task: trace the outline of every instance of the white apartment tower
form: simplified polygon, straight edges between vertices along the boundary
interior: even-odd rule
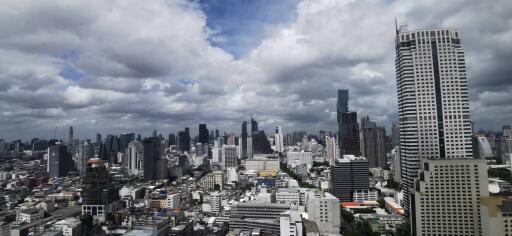
[[[459,31],[448,29],[417,30],[409,31],[402,27],[397,31],[396,40],[396,72],[399,116],[401,173],[404,190],[404,203],[407,210],[410,206],[410,194],[422,164],[422,160],[430,158],[437,159],[472,158],[471,128],[468,97],[468,88],[464,56],[464,52],[461,46]]]
[[[331,137],[327,136],[326,139],[326,158],[327,160],[330,164],[331,165],[335,164],[336,161],[339,157],[339,151],[337,143],[335,137]]]
[[[277,126],[279,127],[276,127],[276,132],[274,136],[275,138],[275,151],[282,153],[285,149],[284,144],[284,139],[282,131],[282,127],[281,126]]]
[[[413,218],[415,222],[415,227],[416,235],[458,235],[462,236],[489,235],[484,233],[482,229],[482,222],[486,222],[487,216],[482,214],[481,201],[489,196],[488,188],[487,165],[485,160],[475,159],[429,159],[423,161],[420,176],[416,183],[414,198],[414,212]]]

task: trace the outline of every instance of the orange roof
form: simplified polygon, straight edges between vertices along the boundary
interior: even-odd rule
[[[361,206],[357,203],[355,202],[354,202],[340,202],[340,206],[345,207]]]

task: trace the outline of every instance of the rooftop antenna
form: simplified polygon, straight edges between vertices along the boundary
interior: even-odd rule
[[[400,34],[399,33],[398,25],[396,16],[395,18],[395,25],[396,35]]]

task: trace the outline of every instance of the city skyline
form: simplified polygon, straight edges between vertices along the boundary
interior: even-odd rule
[[[420,4],[400,1],[373,2],[285,1],[271,7],[264,1],[250,3],[242,1],[229,7],[215,1],[184,2],[178,1],[168,4],[158,1],[147,3],[124,2],[94,3],[76,1],[72,4],[62,4],[57,1],[45,4],[31,4],[8,0],[0,9],[15,9],[18,15],[5,14],[0,29],[8,37],[0,42],[1,57],[0,114],[0,138],[8,139],[50,138],[58,125],[58,137],[65,139],[68,126],[74,126],[74,137],[93,139],[95,134],[141,133],[147,137],[154,128],[165,135],[190,126],[193,135],[197,124],[206,123],[208,127],[239,134],[241,122],[252,114],[267,133],[277,126],[283,126],[284,132],[330,130],[336,130],[336,90],[343,87],[350,90],[351,110],[357,111],[360,117],[368,115],[380,125],[390,126],[398,118],[393,60],[394,18],[412,28],[450,27],[460,30],[466,57],[471,115],[476,129],[500,130],[502,124],[507,124],[512,111],[509,104],[512,84],[506,77],[510,73],[509,60],[512,49],[506,35],[512,30],[499,22],[511,18],[507,13],[512,7],[508,2],[495,3],[499,9],[486,2],[451,2],[442,4],[451,11],[437,10],[438,2],[428,1]],[[248,27],[240,27],[232,23],[243,18]],[[127,9],[114,17],[108,9]],[[467,16],[476,12],[483,17],[476,19]],[[81,12],[81,8],[90,8],[88,13]],[[131,22],[132,16],[139,16],[136,22]],[[22,26],[12,23],[31,22]]]

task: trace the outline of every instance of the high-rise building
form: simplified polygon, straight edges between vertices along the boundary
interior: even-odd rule
[[[80,144],[78,151],[77,166],[77,170],[81,173],[85,172],[86,171],[87,163],[88,160],[94,158],[95,152],[95,144],[90,141],[91,140],[86,140]]]
[[[216,214],[220,213],[221,209],[222,196],[221,195],[218,191],[215,191],[210,194],[210,200],[211,212]]]
[[[342,115],[340,114],[344,113],[349,112],[348,106],[349,96],[349,90],[347,89],[338,89],[337,94],[337,113],[338,135],[337,139],[338,141],[342,139],[341,134],[342,136]],[[338,143],[340,149],[341,151],[341,142]]]
[[[219,130],[217,129],[215,129],[215,139],[219,138],[220,134]]]
[[[258,122],[251,117],[251,135],[252,135],[257,132],[259,131],[258,128]]]
[[[54,141],[50,141],[48,149],[48,159],[47,170],[50,178],[57,177],[62,177],[67,176],[72,169],[72,159],[70,154],[67,149],[66,145]]]
[[[135,140],[135,133],[122,133],[119,137],[119,152],[125,153],[127,148],[128,148],[128,143]]]
[[[222,148],[222,159],[221,164],[224,169],[230,167],[236,167],[237,165],[237,161],[236,146],[234,145],[223,145]]]
[[[105,139],[103,143],[100,148],[99,157],[103,160],[110,163],[117,163],[117,154],[120,150],[119,149],[119,139],[117,136],[113,135],[108,135]]]
[[[275,151],[279,152],[281,153],[285,151],[284,144],[284,137],[282,132],[282,128],[283,127],[280,126],[276,127],[276,132],[274,136],[275,145]]]
[[[241,139],[241,145],[240,143],[241,149],[241,159],[247,159],[248,155],[247,154],[247,148],[248,150],[247,141],[248,136],[247,129],[247,122],[245,121],[244,120],[242,124]]]
[[[405,209],[409,209],[410,195],[421,166],[421,160],[432,158],[437,159],[472,158],[472,130],[470,120],[468,92],[464,54],[461,44],[459,31],[448,29],[415,30],[409,31],[403,28],[397,30],[396,41],[396,61],[395,59],[398,100],[400,136],[400,150]]]
[[[126,151],[127,165],[128,173],[132,175],[143,176],[144,168],[144,148],[143,144],[139,141],[133,141],[128,144],[127,153]]]
[[[254,133],[253,133],[252,137],[252,141],[253,153],[256,154],[272,154],[273,152],[272,147],[271,149],[270,143],[266,136],[265,132],[262,130]]]
[[[412,219],[415,235],[483,235],[482,231],[482,226],[483,218],[487,216],[482,216],[480,200],[489,196],[488,187],[487,165],[485,160],[462,158],[464,159],[422,159],[422,170],[419,178],[415,184],[415,193],[411,206],[414,206],[413,211]]]
[[[209,142],[209,137],[208,130],[206,124],[199,124],[199,143],[206,144],[210,143]]]
[[[329,193],[318,192],[313,195],[309,197],[307,204],[308,219],[315,222],[320,232],[320,235],[339,235],[341,223],[340,220],[340,210],[339,199]]]
[[[342,202],[351,202],[353,199],[354,192],[359,191],[366,191],[370,188],[369,181],[369,172],[368,161],[363,157],[357,157],[353,155],[344,155],[343,158],[337,159],[335,164],[331,166],[331,187],[332,185],[331,193],[336,197]]]
[[[158,138],[156,137],[151,137],[149,138],[144,138],[142,142],[143,146],[143,175],[145,179],[149,179],[152,180],[156,179],[157,160],[161,159],[160,158],[160,143]]]
[[[361,145],[362,155],[366,157],[369,163],[369,168],[376,168],[378,167],[385,168],[387,163],[386,157],[386,153],[385,140],[386,139],[385,130],[383,127],[377,127],[375,123],[371,121],[362,119],[361,140]]]
[[[115,186],[113,179],[110,176],[104,164],[104,161],[97,158],[93,158],[87,161],[87,167],[85,172],[82,176],[82,215],[92,215],[95,221],[101,222],[105,222],[108,214],[114,210],[114,204],[119,198],[119,191]]]
[[[359,125],[357,119],[357,112],[345,112],[341,114],[341,119],[342,123],[341,126],[340,155],[351,155],[360,156],[360,134]]]
[[[182,152],[189,152],[190,150],[190,135],[188,127],[183,131],[179,131],[178,134],[178,150]]]
[[[303,226],[302,219],[300,213],[296,210],[288,210],[280,214],[280,235],[283,236],[302,236],[303,234]]]
[[[68,150],[70,153],[74,154],[74,138],[73,127],[71,126],[69,127],[68,138],[68,143],[67,141]]]
[[[169,146],[174,145],[176,145],[177,144],[176,139],[176,135],[173,133],[169,133],[168,140],[168,142]]]
[[[335,161],[339,158],[339,151],[337,143],[335,137],[327,136],[326,139],[326,153],[327,161],[331,164],[329,165],[334,165]]]
[[[154,129],[152,133],[152,137],[158,137],[158,134],[156,129]]]
[[[488,197],[483,197],[480,202],[482,210],[482,235],[503,235],[508,236],[512,235],[512,224],[509,222],[512,222],[512,196],[492,196]]]
[[[96,142],[98,145],[102,143],[102,137],[100,133],[97,133],[96,136]]]

